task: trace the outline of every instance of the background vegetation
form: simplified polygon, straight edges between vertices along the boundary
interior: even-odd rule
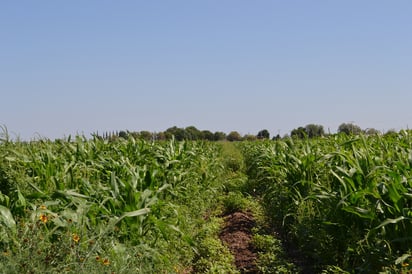
[[[102,134],[96,133],[92,135],[98,138],[112,140],[119,138],[127,139],[127,138],[131,137],[148,141],[161,140],[169,140],[174,139],[178,141],[187,140],[196,140],[219,141],[227,140],[228,141],[244,141],[265,140],[270,139],[270,134],[269,130],[265,129],[260,130],[257,134],[252,134],[248,133],[242,136],[238,131],[232,131],[227,134],[223,132],[218,131],[214,133],[208,130],[200,130],[193,126],[189,126],[185,128],[181,128],[174,126],[163,132],[151,132],[147,131],[133,132],[121,130],[122,131],[105,132]],[[300,139],[309,138],[314,138],[332,135],[331,133],[327,133],[322,125],[314,124],[307,124],[309,125],[299,127],[292,130],[289,135],[286,135],[282,138],[287,138],[291,137]],[[368,128],[363,130],[358,126],[352,123],[342,123],[337,130],[337,134],[342,133],[348,135],[357,135],[362,134],[371,135],[382,134],[381,132],[373,128]],[[272,137],[272,140],[280,140],[282,137],[278,134]],[[386,134],[390,134],[394,132],[393,130],[389,130]]]
[[[112,136],[95,136],[90,140],[80,136],[63,140],[11,141],[5,128],[0,141],[0,267],[8,273],[84,272],[101,273],[129,273],[130,269],[142,273],[188,273],[193,272],[236,273],[231,252],[217,239],[222,225],[221,214],[238,210],[251,210],[257,215],[264,215],[271,221],[267,231],[277,231],[287,246],[292,246],[314,273],[376,273],[380,272],[395,273],[411,271],[412,219],[412,139],[411,131],[391,132],[384,135],[344,132],[333,135],[317,136],[316,132],[322,133],[322,126],[310,125],[302,129],[303,135],[280,138],[272,141],[264,130],[242,142],[217,142],[186,140],[147,141],[140,137],[127,132]],[[291,272],[299,268],[288,260],[278,239],[261,234],[254,236],[256,246],[265,251],[260,255],[261,271],[270,273],[271,266]],[[190,132],[195,137],[196,128],[189,128],[185,133]]]

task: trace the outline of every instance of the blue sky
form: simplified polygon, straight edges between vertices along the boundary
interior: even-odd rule
[[[77,133],[88,135],[94,131],[131,130],[163,131],[172,126],[184,127],[193,125],[200,129],[229,132],[235,129],[242,134],[255,134],[262,129],[268,129],[272,135],[279,133],[283,135],[297,127],[312,123],[323,125],[327,131],[335,132],[341,123],[352,122],[362,127],[383,130],[408,128],[412,120],[410,105],[412,101],[412,1],[253,1],[247,0],[169,1],[48,1],[39,1],[1,1],[0,6],[0,124],[6,126],[11,133],[25,139],[41,136],[51,138],[57,138]]]

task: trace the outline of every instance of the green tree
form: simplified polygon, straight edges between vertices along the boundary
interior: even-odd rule
[[[123,138],[123,139],[127,140],[128,136],[128,133],[126,131],[120,130],[122,131],[118,132],[118,136],[119,138]]]
[[[153,134],[151,132],[147,131],[141,131],[139,134],[139,138],[145,140],[149,141],[153,139]]]
[[[383,135],[386,137],[393,137],[391,138],[398,136],[399,133],[394,129],[390,129]]]
[[[268,139],[270,138],[270,134],[268,130],[266,129],[262,129],[264,130],[259,131],[257,135],[257,138],[260,139]]]
[[[255,141],[257,138],[258,137],[252,134],[247,134],[243,136],[243,140],[250,141]]]
[[[307,133],[305,128],[303,127],[298,127],[297,129],[293,129],[291,132],[291,137],[294,138],[298,138],[302,139],[306,137],[307,137]]]
[[[227,140],[232,142],[233,141],[241,141],[241,139],[242,139],[240,134],[238,133],[240,132],[234,131],[233,131],[229,133],[226,138]]]
[[[362,133],[362,129],[358,126],[352,123],[343,123],[339,126],[338,131],[338,133],[344,133],[348,135],[357,135],[361,133]]]
[[[309,124],[305,126],[305,130],[308,137],[310,138],[323,136],[325,132],[324,133],[324,129],[322,125],[313,124]]]
[[[282,137],[278,134],[271,139],[273,140],[280,140],[281,138]]]
[[[166,134],[163,132],[158,132],[156,135],[156,140],[166,140]]]
[[[212,141],[214,140],[214,135],[211,131],[207,130],[202,130],[201,133],[201,138],[205,140]]]
[[[226,139],[226,133],[217,131],[217,132],[214,133],[214,137],[213,140],[216,141],[221,141]]]
[[[364,130],[364,133],[368,135],[378,135],[382,133],[378,130],[374,128],[368,128]]]
[[[171,139],[174,135],[174,137],[177,141],[181,141],[187,138],[186,137],[185,131],[183,128],[179,128],[175,126],[174,127],[168,128],[165,133],[167,139]]]
[[[184,129],[185,133],[185,139],[188,140],[197,140],[202,139],[201,137],[201,133],[197,128],[193,126],[189,126]]]

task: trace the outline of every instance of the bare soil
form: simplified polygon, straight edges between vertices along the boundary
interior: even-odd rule
[[[219,236],[221,240],[229,249],[234,256],[237,269],[242,273],[259,273],[256,265],[257,253],[252,243],[252,229],[256,224],[252,214],[248,212],[235,212],[224,216],[225,224]]]

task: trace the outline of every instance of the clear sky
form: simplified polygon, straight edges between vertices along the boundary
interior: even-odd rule
[[[290,133],[291,129],[311,123],[323,125],[326,131],[335,132],[341,123],[352,122],[362,127],[383,130],[407,128],[412,125],[412,1],[349,0],[341,1],[274,0],[268,1],[235,0],[173,1],[103,0],[41,1],[0,1],[0,125],[5,125],[11,134],[26,139],[39,137],[57,138],[77,133],[89,136],[91,132],[119,130],[142,131],[163,131],[172,126],[184,127],[193,125],[202,130],[229,132],[235,130],[243,134],[255,134],[262,129],[268,129],[272,135]]]

